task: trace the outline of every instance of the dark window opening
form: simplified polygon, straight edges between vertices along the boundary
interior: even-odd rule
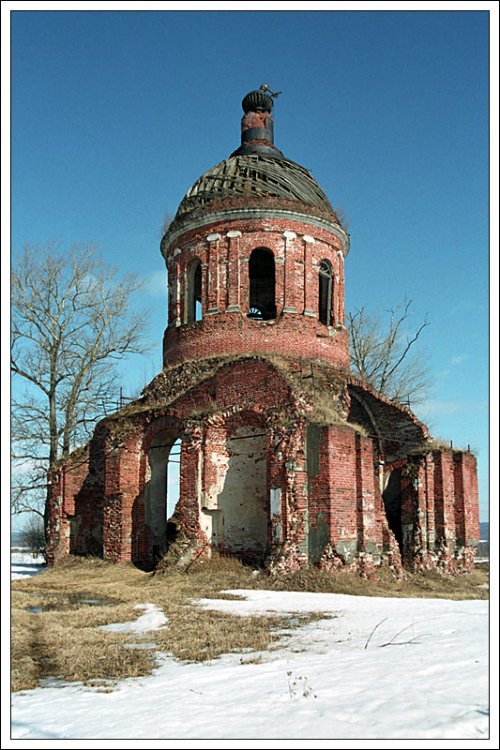
[[[386,487],[382,495],[387,519],[390,530],[393,532],[401,551],[403,542],[401,511],[402,498],[401,481],[401,470],[397,469],[391,473]]]
[[[321,323],[328,326],[332,325],[332,318],[333,304],[332,306],[333,277],[331,264],[328,261],[324,260],[320,262],[319,273],[319,319]]]
[[[249,310],[248,317],[257,320],[267,320],[276,318],[275,289],[275,264],[273,252],[264,248],[257,248],[252,251],[249,263]]]
[[[199,259],[194,259],[190,264],[188,268],[187,308],[187,322],[189,323],[202,320],[202,282],[201,263]]]

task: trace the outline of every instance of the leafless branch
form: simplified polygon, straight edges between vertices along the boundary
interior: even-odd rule
[[[429,372],[423,352],[417,352],[415,347],[426,327],[430,324],[427,317],[413,330],[409,332],[412,300],[405,300],[397,307],[387,311],[389,318],[388,322],[382,322],[379,314],[371,316],[366,312],[366,307],[362,307],[347,315],[350,339],[351,366],[353,370],[370,383],[379,391],[398,401],[410,400],[415,403],[424,397],[429,385]]]
[[[33,464],[28,474],[19,467],[20,478],[13,490],[13,504],[17,512],[40,509],[41,495],[48,485],[40,480],[59,458],[87,439],[91,426],[103,415],[101,405],[103,399],[108,400],[115,383],[114,364],[126,355],[145,351],[143,339],[146,321],[144,315],[131,309],[131,300],[142,285],[133,275],[118,279],[116,269],[102,262],[92,245],[71,247],[68,252],[58,252],[51,248],[27,247],[12,273],[12,317],[11,362],[14,395],[12,436],[15,456]]]

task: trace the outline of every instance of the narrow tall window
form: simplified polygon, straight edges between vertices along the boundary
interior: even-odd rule
[[[265,248],[257,248],[252,251],[249,262],[249,310],[248,317],[257,320],[268,320],[276,317],[275,289],[275,264],[273,252]]]
[[[187,283],[187,311],[186,322],[191,323],[202,319],[202,284],[201,263],[199,258],[195,258],[188,266]]]
[[[333,280],[332,267],[328,260],[322,260],[319,269],[319,319],[322,324],[327,325],[332,325],[332,317],[333,307],[332,302]]]

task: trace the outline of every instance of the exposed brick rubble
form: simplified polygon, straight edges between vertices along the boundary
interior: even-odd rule
[[[479,532],[476,460],[469,452],[436,449],[427,429],[408,408],[394,403],[349,373],[348,333],[344,324],[344,264],[350,240],[311,175],[297,183],[300,166],[260,151],[259,139],[245,141],[242,156],[234,155],[202,177],[188,194],[161,244],[168,271],[168,322],[163,341],[164,368],[138,399],[99,423],[88,446],[70,455],[51,475],[49,563],[54,563],[69,554],[97,555],[116,562],[130,562],[147,569],[207,558],[216,550],[262,565],[275,574],[311,565],[330,570],[352,570],[371,580],[379,565],[388,565],[399,578],[405,570],[435,569],[452,574],[472,569]],[[179,464],[179,499],[169,519],[166,512],[171,462]],[[259,293],[271,312],[254,315]],[[267,275],[253,262],[256,257],[263,259]]]

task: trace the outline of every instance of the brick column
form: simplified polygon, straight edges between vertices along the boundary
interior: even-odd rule
[[[456,541],[459,546],[465,546],[465,528],[464,505],[464,479],[462,454],[458,453],[453,453],[453,469],[454,491],[454,510],[455,532]]]
[[[220,233],[208,234],[207,240],[209,244],[208,249],[208,305],[206,311],[207,314],[218,313],[219,309],[220,282],[219,277],[219,242],[221,238]]]
[[[236,230],[227,232],[228,244],[228,303],[227,312],[236,312],[240,311],[240,245],[241,232]]]
[[[308,480],[305,455],[305,441],[303,432],[304,428],[299,428],[292,438],[285,460],[286,503],[286,527],[284,531],[284,538],[292,544],[294,560],[290,560],[291,567],[299,567],[308,563],[309,556],[308,541],[308,529],[309,525],[308,512]]]
[[[286,293],[285,288],[285,265],[284,244],[279,243],[276,248],[276,252],[274,257],[275,263],[275,295],[276,313],[278,317],[283,311],[285,303],[285,297]]]
[[[179,499],[177,506],[180,524],[188,538],[195,540],[200,538],[200,502],[202,459],[201,449],[202,445],[202,428],[198,425],[188,425],[182,437],[180,456]]]
[[[250,283],[249,274],[249,257],[241,257],[240,254],[239,265],[239,302],[241,310],[245,314],[249,312],[249,287]]]
[[[358,539],[360,551],[371,554],[378,554],[377,542],[381,546],[382,540],[377,533],[375,498],[375,481],[373,447],[372,440],[356,433],[355,437],[356,455],[356,466],[357,522]]]
[[[454,544],[455,540],[454,493],[454,479],[453,460],[452,451],[434,451],[434,464],[435,468],[434,475],[436,530],[437,542],[444,542]]]
[[[207,423],[205,427],[202,451],[202,467],[200,501],[202,516],[203,529],[211,548],[216,548],[224,545],[223,523],[222,512],[219,508],[218,499],[223,488],[229,460],[226,445],[227,431],[224,424],[216,423]]]
[[[64,475],[66,470],[65,465],[59,470],[52,471],[49,476],[50,490],[49,514],[48,523],[48,540],[46,552],[47,556],[47,563],[49,567],[66,555],[70,554],[70,530],[69,519],[65,516],[69,511],[69,506],[71,502],[74,508],[74,493],[70,498],[70,503],[66,500]],[[63,503],[68,509],[63,509]]]
[[[297,302],[295,298],[296,292],[295,264],[294,255],[294,242],[297,236],[295,232],[289,231],[283,232],[284,242],[284,273],[283,296],[283,313],[297,313]]]
[[[104,489],[105,498],[103,518],[103,536],[104,558],[113,561],[130,561],[132,557],[132,527],[133,505],[139,494],[139,451],[137,439],[133,439],[125,445],[112,449],[109,445],[105,447],[106,460],[105,469]]]
[[[270,548],[273,554],[280,551],[281,545],[285,537],[287,518],[286,487],[286,479],[281,450],[276,448],[268,450],[268,480],[270,491]],[[277,446],[281,441],[281,435],[273,431],[270,433],[270,445]]]
[[[105,469],[104,491],[105,499],[103,513],[103,555],[104,559],[116,562],[120,559],[121,539],[121,520],[122,500],[120,488],[120,454],[122,449],[113,449],[108,445],[104,445]]]
[[[436,526],[435,503],[434,474],[434,466],[433,457],[430,453],[425,456],[424,471],[424,479],[423,477],[425,496],[425,506],[426,548],[429,553],[434,552],[436,540]]]
[[[174,293],[174,316],[175,326],[178,327],[181,325],[182,321],[181,294],[181,266],[180,262],[181,256],[181,252],[180,248],[175,248],[174,253],[173,262],[174,284],[172,285]]]
[[[341,251],[337,251],[338,263],[338,272],[334,272],[333,287],[333,293],[334,297],[333,301],[334,309],[334,321],[335,325],[345,325],[345,290],[344,267],[344,257]]]
[[[209,300],[208,292],[209,286],[209,278],[208,263],[201,263],[202,285],[202,307],[203,315],[208,310]]]
[[[188,323],[189,311],[188,279],[188,271],[184,260],[182,271],[181,269],[180,276],[181,281],[180,283],[182,299],[182,320],[184,324]]]
[[[331,503],[331,516],[330,539],[336,551],[348,564],[352,561],[357,549],[357,517],[356,454],[355,433],[351,428],[336,426],[327,426],[329,436],[330,452],[330,477],[332,498]]]
[[[477,473],[476,459],[471,453],[454,453],[455,499],[455,517],[457,542],[463,546],[475,546],[480,537],[478,496]]]
[[[318,293],[317,284],[312,282],[314,272],[317,278],[315,282],[318,282],[318,272],[313,270],[313,245],[316,241],[312,236],[303,235],[304,251],[304,303],[303,314],[313,317],[317,317]]]

